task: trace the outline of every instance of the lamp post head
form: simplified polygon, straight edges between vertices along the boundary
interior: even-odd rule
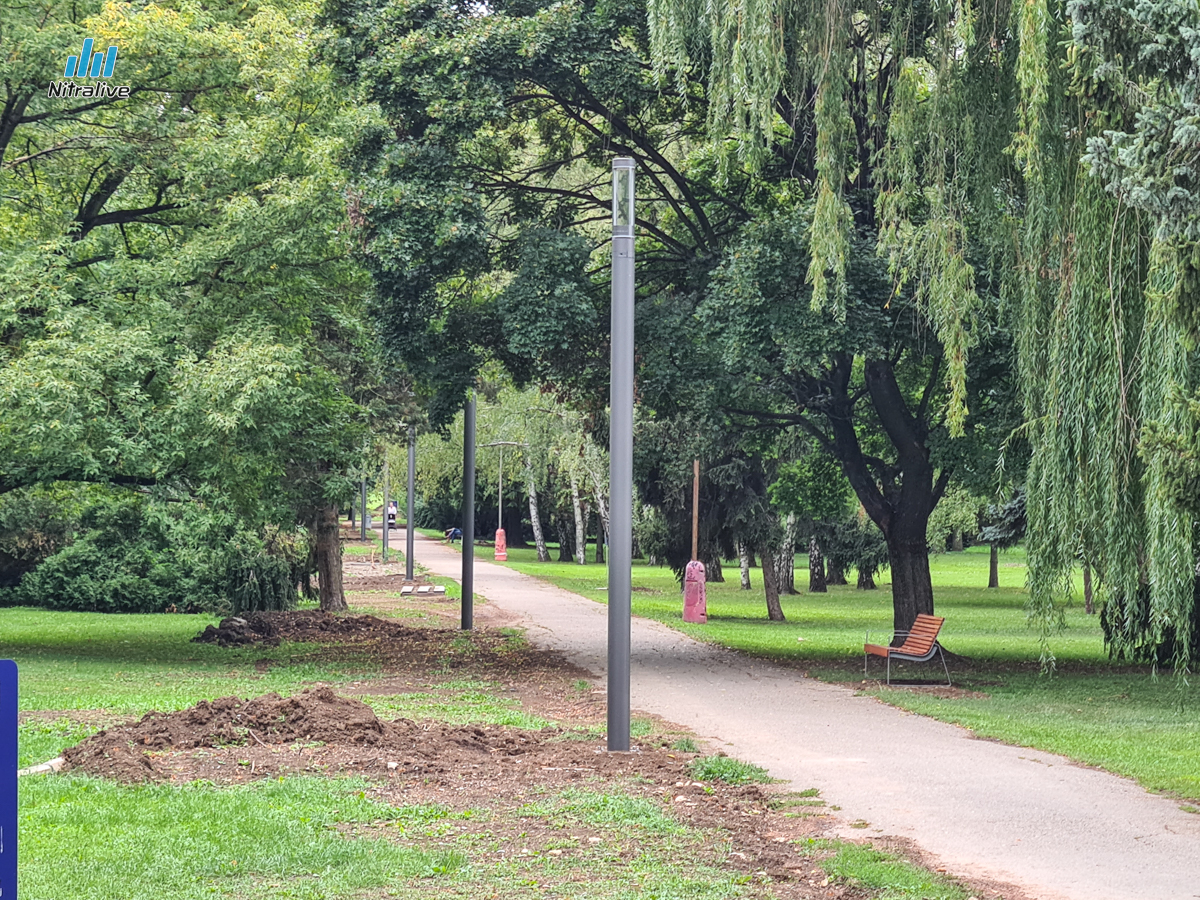
[[[636,161],[628,157],[618,157],[613,159],[613,237],[632,237],[635,218],[634,205],[635,194],[634,189],[634,176]]]

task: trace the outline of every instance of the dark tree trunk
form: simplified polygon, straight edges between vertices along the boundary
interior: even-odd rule
[[[319,580],[320,608],[326,611],[339,611],[347,609],[342,580],[342,549],[339,533],[339,515],[337,505],[325,507],[317,512],[314,523],[316,566]]]
[[[921,401],[914,411],[899,386],[890,360],[868,360],[864,367],[864,379],[874,412],[897,453],[895,464],[868,459],[859,443],[849,391],[853,362],[849,355],[839,355],[831,375],[832,394],[828,416],[833,438],[832,448],[866,512],[879,527],[887,540],[892,576],[894,630],[908,632],[919,613],[933,614],[933,594],[928,560],[927,521],[949,482],[951,471],[945,467],[935,480],[927,442],[930,418],[930,400],[941,380],[940,365],[932,365]]]
[[[831,560],[826,560],[826,583],[829,585],[844,585],[848,584],[844,569],[840,565]]]
[[[598,516],[594,562],[599,563],[605,563],[605,537],[603,525]]]
[[[929,438],[939,408],[939,391],[944,384],[941,356],[933,356],[925,370],[924,385],[915,391],[913,384],[900,388],[895,369],[898,362],[918,352],[901,344],[859,363],[848,351],[831,350],[827,366],[817,377],[807,372],[783,379],[784,392],[789,392],[796,406],[788,413],[757,413],[734,409],[736,413],[754,415],[776,427],[797,425],[813,436],[824,450],[837,460],[866,513],[886,537],[891,567],[895,630],[908,631],[919,613],[933,613],[933,596],[926,541],[927,522],[953,474],[948,465],[935,472]],[[881,429],[891,447],[875,446],[864,448],[857,430],[858,426]]]
[[[871,573],[860,570],[858,574],[857,585],[857,590],[876,590],[877,586]]]
[[[990,546],[989,576],[988,589],[999,588],[998,575],[998,546],[993,542]]]
[[[825,571],[823,554],[816,538],[811,537],[809,547],[809,592],[827,592]]]
[[[1085,613],[1091,615],[1095,613],[1094,595],[1093,591],[1091,567],[1086,561],[1083,566],[1083,577],[1085,608]]]
[[[560,514],[556,514],[554,521],[559,540],[558,562],[571,562],[574,558],[573,540],[570,520]]]
[[[769,620],[774,621],[786,621],[780,602],[779,566],[777,554],[764,550],[761,555],[763,564],[762,571],[764,588]]]
[[[709,557],[702,560],[705,567],[705,581],[708,583],[724,583],[722,563],[719,553],[713,553]]]
[[[749,567],[753,568],[759,565],[753,548],[747,547],[746,554],[747,552],[747,562]]]
[[[918,538],[913,532],[897,527],[888,538],[888,546],[893,588],[894,632],[909,631],[919,614],[933,614],[934,607],[927,546],[923,527]]]

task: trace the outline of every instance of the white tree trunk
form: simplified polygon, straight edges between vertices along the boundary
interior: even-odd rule
[[[752,590],[750,578],[749,552],[747,546],[744,541],[739,541],[737,546],[741,573],[741,590]]]
[[[525,467],[530,515],[537,551],[538,562],[549,562],[550,558],[540,521],[535,480],[530,460],[526,456]]]
[[[794,555],[798,529],[797,516],[793,513],[787,516],[785,526],[784,542],[780,556],[781,561],[780,576],[780,593],[791,595],[796,593],[795,586]],[[783,565],[782,560],[787,559],[788,565]]]
[[[582,566],[586,563],[586,524],[584,518],[577,476],[572,472],[570,478],[570,483],[575,525],[576,541],[576,562]]]

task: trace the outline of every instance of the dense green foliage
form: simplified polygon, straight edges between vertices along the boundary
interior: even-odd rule
[[[11,9],[0,32],[0,162],[0,493],[32,486],[92,482],[141,490],[155,503],[193,502],[192,522],[209,516],[209,536],[244,531],[260,551],[270,545],[264,527],[314,526],[321,512],[350,496],[375,412],[395,412],[402,384],[388,376],[362,315],[366,280],[349,256],[344,188],[336,162],[345,135],[361,117],[336,91],[326,66],[312,62],[321,34],[312,27],[314,7],[302,0],[229,6],[183,2],[154,5],[40,0]],[[182,585],[191,577],[214,585],[228,579],[205,576],[177,547],[166,562],[158,537],[120,560],[100,548],[108,538],[97,533],[46,572],[33,594],[67,591],[76,607],[95,589],[94,608],[142,608],[194,602]],[[73,100],[47,96],[47,83],[61,76],[63,62],[88,36],[120,48],[113,83],[131,85],[128,99]],[[85,568],[122,567],[139,585],[83,579]],[[258,574],[291,566],[281,556]],[[220,593],[236,605],[238,590],[225,586]],[[164,508],[151,517],[164,521],[175,515]],[[289,582],[274,576],[276,596]]]

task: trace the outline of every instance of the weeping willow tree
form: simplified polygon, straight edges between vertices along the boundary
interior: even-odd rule
[[[1117,655],[1172,664],[1185,674],[1197,644],[1195,515],[1200,508],[1200,407],[1194,350],[1200,329],[1196,199],[1197,93],[1195,59],[1200,52],[1195,0],[1002,0],[974,7],[969,0],[872,2],[864,0],[650,0],[651,36],[662,77],[705,69],[711,95],[710,129],[728,164],[773,165],[806,155],[812,159],[809,281],[813,306],[844,316],[847,252],[853,232],[871,231],[899,292],[910,291],[945,352],[946,424],[960,436],[966,421],[969,353],[978,344],[984,295],[1000,294],[1018,340],[1027,436],[1033,450],[1028,482],[1031,615],[1047,636],[1060,624],[1074,566],[1082,559],[1093,567],[1105,592],[1104,621],[1110,647]],[[1044,640],[1044,663],[1054,664]]]

